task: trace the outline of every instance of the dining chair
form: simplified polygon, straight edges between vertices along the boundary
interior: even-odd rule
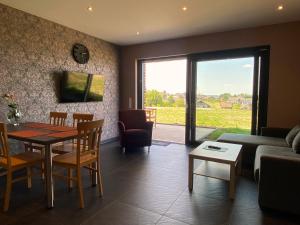
[[[50,124],[58,126],[65,126],[65,121],[67,117],[67,113],[63,112],[50,112]]]
[[[65,179],[68,181],[68,186],[71,186],[72,181],[76,181],[78,186],[80,203],[80,208],[84,208],[83,186],[82,183],[81,169],[83,168],[87,169],[96,173],[97,177],[99,192],[100,196],[104,195],[103,194],[102,182],[100,168],[100,147],[102,128],[103,124],[103,120],[96,120],[98,121],[80,122],[77,125],[78,136],[76,141],[76,151],[64,154],[58,155],[53,157],[53,164],[54,168],[58,167],[62,167],[68,169],[70,168],[76,170],[76,176],[73,177],[72,173],[66,176],[57,172],[53,172],[54,177],[57,177]]]
[[[72,152],[75,150],[76,150],[76,139],[74,139],[69,143],[65,143],[58,145],[53,146],[52,151],[53,153],[58,154],[63,154],[67,153]],[[73,121],[72,125],[74,128],[78,126],[76,125],[81,122],[85,122],[92,121],[94,116],[93,114],[75,113],[73,115]]]
[[[32,185],[32,167],[37,165],[41,166],[43,160],[41,154],[33,152],[28,151],[13,155],[10,155],[10,151],[7,134],[7,129],[5,123],[0,123],[0,167],[4,168],[4,172],[0,173],[0,176],[6,176],[6,186],[4,194],[4,198],[3,211],[7,211],[9,207],[10,197],[12,187],[12,183],[27,179],[27,185],[30,189]],[[22,169],[28,170],[25,176],[13,177],[13,172]]]

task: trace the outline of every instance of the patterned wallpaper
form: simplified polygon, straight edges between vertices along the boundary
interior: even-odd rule
[[[118,47],[104,41],[60,25],[32,15],[0,4],[0,94],[2,95],[7,92],[14,92],[18,101],[23,116],[22,121],[39,121],[48,122],[49,111],[65,111],[69,113],[68,123],[71,123],[73,112],[78,112],[93,113],[96,119],[104,118],[105,121],[102,138],[104,140],[118,136],[117,124],[119,103],[118,92],[119,54]],[[77,103],[59,104],[56,94],[56,89],[57,85],[55,85],[56,76],[64,70],[73,71],[86,72],[96,74],[103,74],[105,77],[105,83],[104,98],[103,102],[91,103]],[[88,63],[83,65],[78,64],[72,59],[71,50],[74,43],[81,43],[88,47],[90,54],[90,59]],[[2,101],[0,104],[0,121],[5,120],[6,108]]]

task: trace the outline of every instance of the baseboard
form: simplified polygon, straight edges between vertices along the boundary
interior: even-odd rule
[[[117,137],[115,137],[104,140],[101,141],[101,144],[105,144],[117,141],[119,140],[119,139],[118,135]]]

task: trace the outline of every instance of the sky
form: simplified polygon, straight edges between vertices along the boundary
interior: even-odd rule
[[[197,93],[208,95],[217,95],[225,93],[238,94],[243,93],[252,94],[253,78],[253,71],[254,57],[249,58],[229,59],[222,60],[204,61],[197,63]],[[146,90],[154,89],[160,91],[165,91],[169,93],[186,93],[186,59],[181,59],[179,60],[175,60],[155,62],[149,62],[145,63],[146,83]]]
[[[252,94],[253,80],[253,72],[254,58],[253,57],[249,58],[230,59],[222,60],[218,60],[199,62],[197,64],[197,93],[208,95],[218,95],[224,93],[239,94],[241,93]]]
[[[169,93],[186,93],[186,59],[181,59],[179,60],[162,61],[156,62],[148,62],[144,64],[146,64],[145,69],[146,77],[145,75],[146,90],[154,89],[160,91],[166,91]]]

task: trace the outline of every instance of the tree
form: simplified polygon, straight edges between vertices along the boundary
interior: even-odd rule
[[[156,90],[148,90],[150,91],[146,91],[145,96],[145,102],[147,106],[160,106],[164,103],[163,102],[162,94]]]
[[[169,95],[167,99],[168,105],[170,107],[172,107],[174,105],[175,101],[173,96],[171,95]]]
[[[221,100],[225,101],[230,100],[228,99],[232,96],[231,95],[230,93],[223,93],[225,94],[221,94],[220,97]]]

